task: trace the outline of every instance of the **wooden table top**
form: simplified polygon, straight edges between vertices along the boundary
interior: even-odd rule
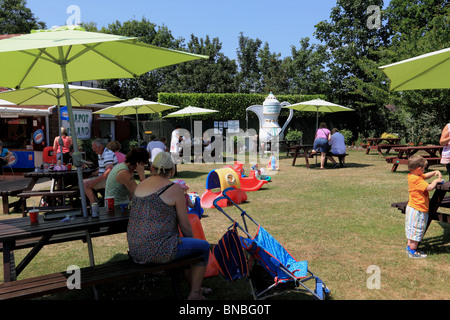
[[[64,222],[58,219],[46,221],[41,213],[39,217],[38,223],[32,224],[29,217],[6,219],[0,220],[0,242],[15,241],[17,240],[38,237],[50,234],[60,234],[83,230],[95,229],[100,227],[122,225],[128,222],[129,217],[128,213],[124,214],[120,213],[120,208],[115,208],[115,215],[110,215],[106,213],[106,208],[100,208],[100,214],[98,218],[86,217],[75,217],[74,220],[64,221]]]

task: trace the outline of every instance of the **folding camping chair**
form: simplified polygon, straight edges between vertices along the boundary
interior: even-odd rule
[[[223,195],[214,201],[214,206],[229,219],[241,230],[246,234],[248,238],[240,237],[243,248],[250,255],[249,264],[250,274],[248,277],[252,293],[255,300],[262,299],[281,294],[292,290],[310,293],[315,298],[321,300],[328,298],[330,292],[321,279],[315,275],[309,270],[307,261],[298,261],[274,238],[259,224],[253,219],[232,200],[226,193],[234,188],[229,187],[223,191]],[[217,202],[226,198],[231,203],[240,210],[243,223],[243,227],[238,223],[219,206]],[[256,273],[258,266],[267,272],[271,279],[271,283],[265,289],[264,279],[258,279]],[[257,234],[252,238],[249,233],[246,218],[247,218],[257,226]],[[311,280],[315,280],[315,286],[312,290],[305,283]],[[252,261],[258,262],[255,266],[250,266]]]

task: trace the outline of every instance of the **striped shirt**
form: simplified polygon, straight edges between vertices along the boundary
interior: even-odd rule
[[[116,155],[110,150],[105,147],[104,152],[100,155],[98,155],[99,175],[103,174],[106,170],[106,165],[111,165],[115,166],[118,162]]]

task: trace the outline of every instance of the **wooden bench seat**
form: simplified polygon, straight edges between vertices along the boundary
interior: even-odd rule
[[[329,152],[327,152],[327,157],[334,157],[338,158],[339,163],[341,168],[342,167],[343,167],[345,163],[345,158],[350,154],[336,154]],[[313,158],[315,156],[321,156],[321,154],[322,153],[318,152],[315,154],[309,154],[309,158]],[[327,163],[327,159],[325,159],[325,164]]]
[[[26,203],[26,199],[33,197],[45,197],[48,203],[48,207],[41,206],[37,207],[40,211],[48,211],[61,210],[66,209],[73,208],[74,199],[78,197],[79,193],[78,189],[74,190],[49,191],[33,191],[35,190],[27,191],[23,191],[16,196],[25,200],[21,202],[22,208],[22,212],[25,217],[27,211]],[[64,202],[65,197],[69,199],[70,205],[65,207]],[[58,206],[58,200],[61,203]]]
[[[19,188],[10,190],[6,190],[0,191],[0,195],[2,196],[3,214],[9,214],[9,208],[14,207],[14,211],[19,211],[22,205],[22,198],[17,201],[9,203],[9,197],[17,197],[18,194],[22,193],[25,189],[25,187],[21,187],[23,188]]]
[[[164,264],[156,264],[140,265],[134,263],[129,259],[106,263],[104,264],[80,269],[80,288],[91,287],[100,284],[124,279],[128,277],[163,271],[169,271],[174,292],[177,298],[181,298],[178,274],[180,269],[183,269],[194,263],[203,260],[200,255],[177,260]],[[67,280],[74,274],[64,272],[57,273],[26,279],[8,282],[0,284],[0,300],[13,299],[26,299],[69,290],[67,286]]]
[[[442,222],[450,223],[450,214],[446,213],[444,213],[436,212],[436,216],[431,218],[434,220]],[[408,201],[406,201],[402,202],[392,203],[391,206],[400,210],[402,214],[405,214],[405,212]],[[445,197],[442,201],[439,207],[443,207],[450,208],[450,197]]]

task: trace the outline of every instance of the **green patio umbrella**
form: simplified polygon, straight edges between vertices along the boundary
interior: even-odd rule
[[[192,126],[192,116],[199,115],[209,114],[211,113],[220,112],[217,110],[209,109],[190,106],[186,107],[186,108],[170,113],[163,117],[163,118],[176,117],[185,117],[189,116],[190,118],[190,125],[191,137],[193,137]]]
[[[19,105],[56,105],[58,112],[58,128],[61,129],[61,124],[60,105],[67,105],[64,85],[60,84],[50,84],[48,85],[36,86],[22,89],[0,92],[0,99],[4,99]],[[69,89],[72,106],[84,106],[90,104],[122,100],[104,89],[81,86],[69,85]],[[61,137],[61,131],[59,131],[60,135]]]
[[[306,101],[286,106],[284,108],[294,109],[295,110],[305,112],[316,112],[316,131],[318,128],[318,122],[319,112],[330,113],[346,111],[354,111],[353,109],[339,105],[320,99],[312,99],[314,100]]]
[[[145,100],[141,98],[134,98],[127,101],[109,107],[95,112],[93,113],[100,114],[105,114],[118,116],[129,115],[136,115],[136,119],[138,142],[139,147],[140,145],[140,134],[139,129],[138,114],[144,114],[159,113],[166,110],[179,107],[166,104],[150,101]]]
[[[450,88],[450,48],[445,48],[447,49],[440,50],[391,64],[379,67],[391,80],[390,87],[390,91],[398,91],[422,89],[446,89]]]
[[[63,83],[65,89],[70,126],[74,142],[74,160],[81,161],[81,156],[77,144],[68,82],[117,78],[132,78],[158,68],[179,63],[209,57],[154,46],[139,42],[134,38],[100,33],[88,32],[78,26],[65,26],[49,30],[35,30],[29,34],[0,40],[0,86],[11,88],[18,88],[55,83]],[[81,166],[77,166],[77,175],[81,194],[84,194],[83,180]],[[87,216],[86,201],[85,197],[81,197],[84,216]]]

